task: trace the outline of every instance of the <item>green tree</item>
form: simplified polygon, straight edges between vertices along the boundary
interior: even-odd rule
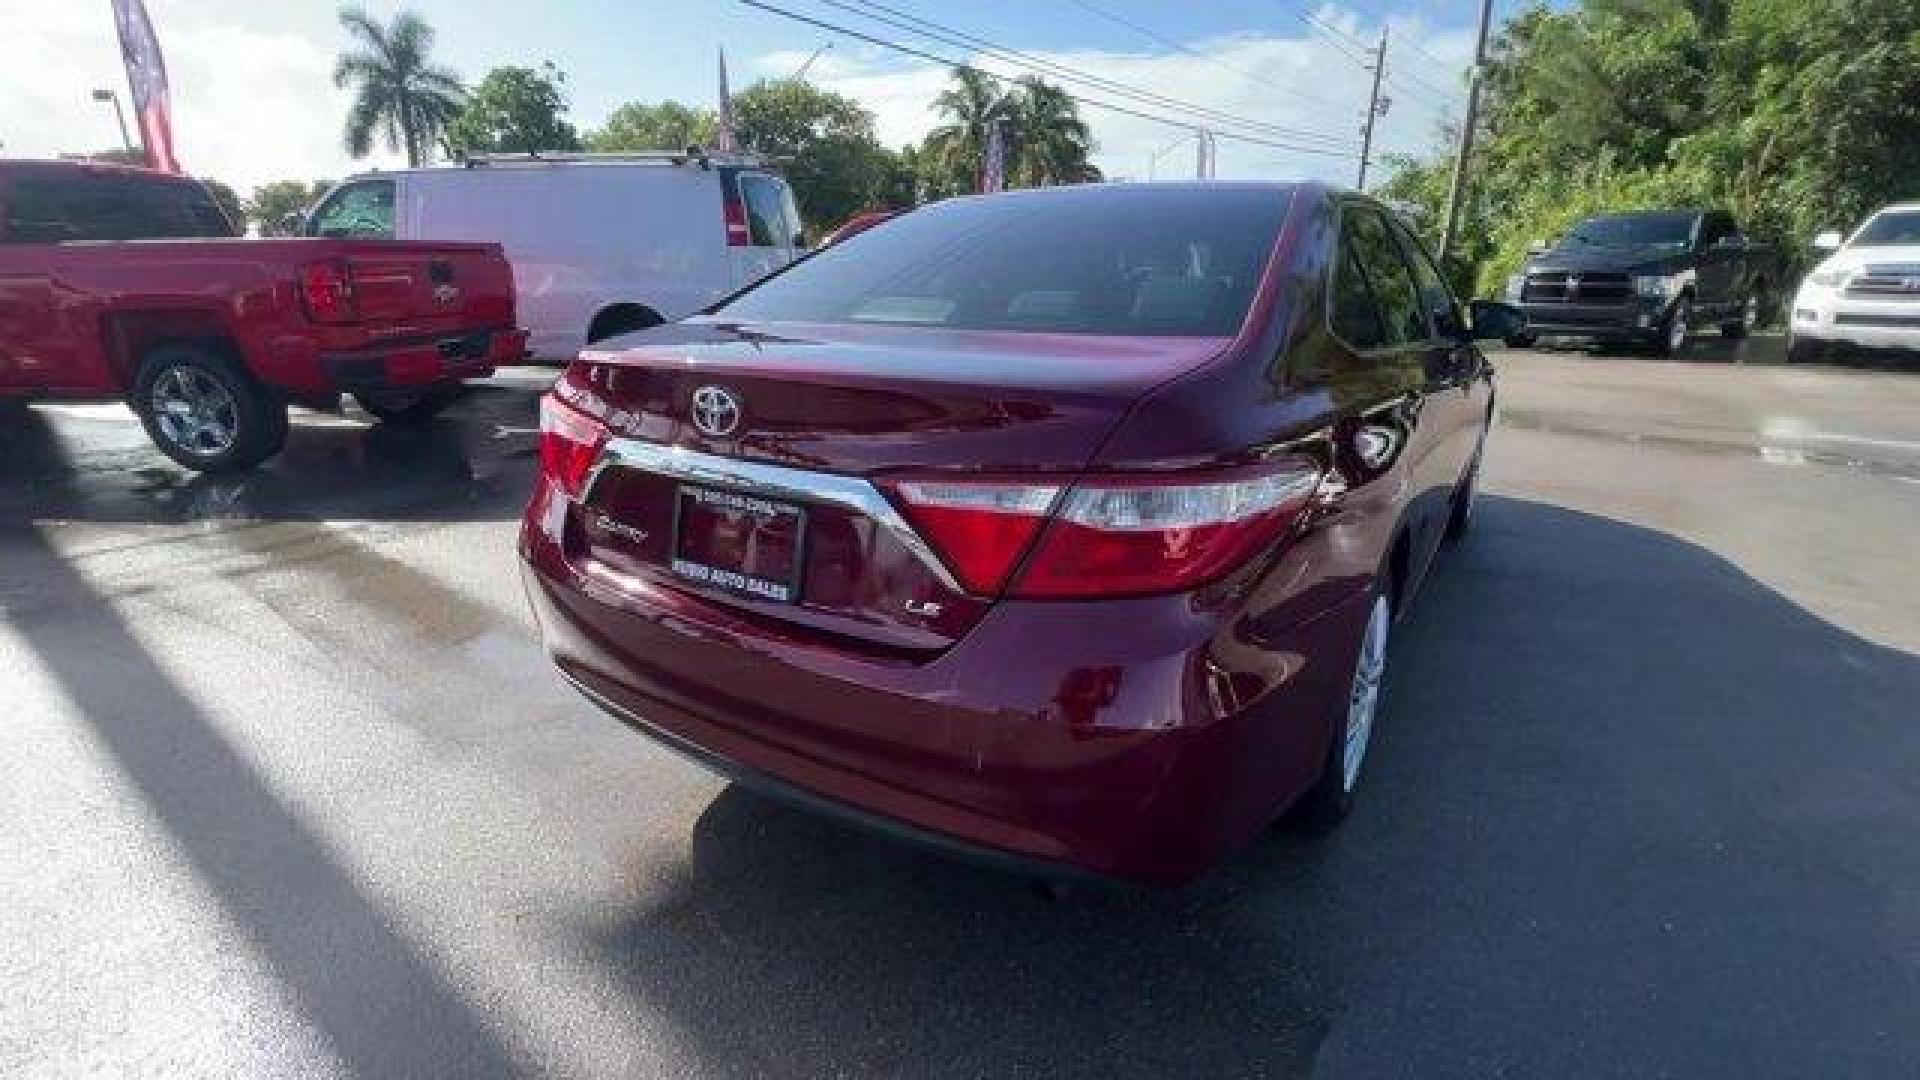
[[[464,93],[452,71],[429,62],[428,54],[435,31],[410,11],[397,15],[390,26],[383,27],[361,8],[349,6],[339,10],[340,23],[363,48],[340,55],[332,77],[337,88],[353,87],[354,97],[345,123],[345,147],[355,159],[367,156],[378,133],[390,152],[404,152],[409,166],[417,167],[429,161],[437,137],[458,111]]]
[[[223,182],[213,178],[204,176],[198,178],[238,232],[244,232],[246,224],[246,217],[240,200],[232,188]]]
[[[564,92],[565,75],[549,61],[539,70],[514,66],[494,68],[471,90],[463,108],[447,127],[445,140],[450,156],[478,153],[576,152],[582,148],[576,130],[564,118],[568,105]]]
[[[1089,127],[1079,114],[1078,105],[1063,89],[1031,75],[1021,79],[1008,106],[1012,119],[1014,152],[1010,178],[1021,186],[1041,186],[1080,183],[1097,174],[1088,161],[1094,145]]]
[[[331,181],[321,180],[309,184],[294,180],[281,180],[256,187],[245,204],[246,215],[262,236],[294,235],[295,230],[288,227],[290,220],[299,218],[331,188]]]
[[[1539,6],[1510,19],[1493,46],[1472,185],[1463,207],[1456,275],[1491,291],[1522,263],[1530,243],[1556,235],[1584,214],[1665,204],[1730,208],[1755,234],[1800,259],[1814,231],[1847,227],[1881,203],[1912,194],[1920,168],[1920,4],[1913,0],[1839,0],[1813,5],[1800,0],[1584,0],[1562,11]],[[1436,159],[1399,161],[1386,193],[1423,207],[1420,216],[1435,234],[1447,164]]]
[[[972,68],[955,68],[950,84],[934,100],[934,110],[948,121],[927,134],[922,153],[927,160],[923,173],[940,196],[976,191],[990,130],[996,124],[1011,120],[1015,104],[996,79]]]
[[[604,126],[587,134],[585,141],[589,150],[605,153],[658,151],[678,152],[692,145],[711,146],[714,140],[715,120],[712,110],[691,108],[677,101],[668,100],[655,104],[628,102],[615,109],[609,116]]]
[[[873,115],[850,99],[795,79],[760,81],[732,98],[736,132],[741,145],[774,158],[790,183],[810,232],[820,232],[877,203],[887,182],[892,156],[875,137]]]

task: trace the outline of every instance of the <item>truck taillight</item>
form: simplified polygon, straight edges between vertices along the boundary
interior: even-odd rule
[[[745,202],[739,196],[727,196],[724,201],[724,216],[727,239],[727,246],[732,247],[743,247],[750,246],[750,230]]]
[[[598,420],[561,400],[550,392],[540,399],[539,461],[542,474],[558,486],[571,498],[578,498],[608,436],[607,428]]]
[[[1058,485],[1041,482],[900,480],[888,484],[904,511],[970,592],[1033,599],[1089,599],[1173,592],[1198,587],[1232,572],[1278,539],[1295,522],[1319,483],[1321,471],[1309,462],[1288,459],[1231,472],[1192,476],[1131,475],[1091,477],[1061,493]]]
[[[340,262],[327,261],[307,264],[300,269],[298,278],[301,300],[310,318],[317,322],[330,323],[343,323],[355,321],[357,317],[350,278],[346,266]]]

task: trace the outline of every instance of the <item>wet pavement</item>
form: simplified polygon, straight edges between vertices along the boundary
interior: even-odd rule
[[[1400,635],[1363,803],[1337,836],[1317,842],[1286,827],[1202,883],[1174,894],[1089,890],[1056,904],[1016,880],[863,835],[726,786],[602,718],[547,671],[526,617],[511,544],[530,473],[539,371],[512,373],[421,430],[380,428],[358,414],[297,414],[288,453],[246,478],[195,478],[167,465],[118,406],[46,404],[0,413],[0,909],[0,1074],[31,1076],[1498,1076],[1913,1076],[1920,1063],[1920,674],[1920,373],[1778,365],[1778,339],[1707,348],[1686,363],[1566,352],[1502,354],[1503,402],[1475,533],[1448,557]]]

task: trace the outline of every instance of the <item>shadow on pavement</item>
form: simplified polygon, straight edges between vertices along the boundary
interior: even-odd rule
[[[364,891],[295,807],[288,805],[159,665],[114,609],[27,527],[0,522],[0,548],[7,556],[0,582],[17,577],[60,599],[58,605],[15,614],[18,631],[146,803],[188,865],[287,993],[287,1000],[352,1076],[409,1076],[488,1077],[514,1074],[516,1064],[500,1038]],[[107,1018],[105,1022],[137,1023],[139,1018]]]
[[[1390,701],[1360,809],[1336,836],[1315,842],[1284,828],[1201,883],[1176,893],[1094,890],[1055,905],[1015,880],[894,844],[729,787],[699,818],[686,870],[611,924],[590,931],[637,998],[684,1029],[715,1072],[729,1075],[1362,1076],[1908,1075],[1920,1052],[1912,942],[1920,939],[1919,658],[1869,643],[1820,620],[1707,550],[1664,534],[1538,503],[1488,498],[1471,537],[1449,555],[1396,642]]]
[[[198,474],[175,465],[147,443],[137,421],[102,405],[100,418],[74,421],[49,404],[10,409],[0,420],[0,515],[87,521],[178,523],[208,520],[318,520],[469,521],[513,519],[522,511],[536,467],[537,386],[472,386],[462,400],[440,417],[419,425],[369,423],[357,418],[297,409],[285,452],[250,472],[219,476]]]

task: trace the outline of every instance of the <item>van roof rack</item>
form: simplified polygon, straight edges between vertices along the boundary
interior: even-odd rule
[[[678,166],[696,164],[705,169],[717,164],[750,167],[762,167],[766,160],[754,153],[715,153],[697,146],[689,146],[685,151],[677,152],[656,151],[623,153],[563,152],[487,153],[466,155],[460,163],[466,168],[561,163],[651,163]]]

